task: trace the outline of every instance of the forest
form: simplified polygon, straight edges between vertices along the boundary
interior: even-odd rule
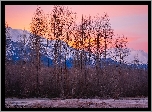
[[[19,56],[20,60],[15,61],[9,57],[12,47],[10,46],[11,40],[9,25],[5,22],[5,38],[6,36],[5,47],[5,98],[13,97],[22,98],[61,98],[65,99],[80,98],[106,98],[104,99],[112,98],[117,99],[121,97],[139,97],[148,96],[148,67],[145,69],[139,67],[139,61],[137,57],[133,62],[134,66],[129,66],[125,60],[129,53],[129,50],[127,46],[128,42],[127,37],[124,35],[115,34],[114,29],[113,30],[110,23],[110,19],[107,13],[100,15],[97,14],[95,17],[82,15],[79,23],[76,22],[77,18],[77,14],[66,7],[65,6],[55,5],[52,10],[50,14],[44,14],[42,7],[37,7],[30,24],[30,35],[28,38],[24,33],[20,36],[19,47]],[[74,57],[71,60],[72,65],[69,67],[67,61],[70,53]],[[46,64],[43,63],[42,59],[42,55],[54,57],[51,60],[48,58],[45,60]],[[116,60],[110,61],[109,57],[112,57]],[[113,49],[113,53],[108,50],[112,48]],[[47,50],[51,48],[53,49],[49,52]],[[24,48],[28,45],[28,50]]]

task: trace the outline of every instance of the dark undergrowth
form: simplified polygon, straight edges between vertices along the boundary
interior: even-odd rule
[[[110,65],[106,66],[103,68],[98,69],[98,72],[96,72],[97,69],[93,67],[80,69],[81,68],[75,67],[74,67],[70,69],[58,68],[54,69],[53,67],[48,67],[42,66],[40,70],[40,73],[38,79],[39,83],[38,84],[38,89],[37,87],[36,76],[37,78],[36,70],[33,65],[27,63],[23,65],[21,64],[12,64],[10,63],[6,65],[5,74],[5,97],[30,98],[34,97],[49,98],[93,98],[98,97],[103,98],[107,98],[130,97],[137,97],[148,96],[148,71],[143,69],[132,68],[120,66],[116,67],[115,65]]]

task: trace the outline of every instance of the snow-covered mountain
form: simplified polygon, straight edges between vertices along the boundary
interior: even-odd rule
[[[125,59],[125,61],[129,64],[133,63],[133,62],[135,58],[135,57],[139,60],[139,64],[147,64],[148,58],[148,54],[141,50],[139,50],[129,49],[130,53],[129,54]],[[23,33],[25,34],[27,38],[30,36],[30,32],[26,31],[22,32],[24,31],[20,29],[15,29],[9,28],[10,35],[12,42],[15,42],[16,43],[20,41],[20,36],[24,34]],[[62,41],[63,46],[62,46],[61,50],[62,48],[61,56],[62,54],[63,58],[66,53],[66,58],[69,59],[73,58],[73,55],[76,50],[73,48],[69,46],[64,42]],[[46,51],[47,51],[48,55],[45,56],[51,59],[53,58],[52,53],[52,49],[53,51],[55,41],[48,41],[50,42],[50,46],[48,47]],[[43,40],[43,44],[46,45],[47,41],[44,37]],[[109,49],[113,52],[115,50],[113,49]],[[109,56],[109,58],[113,59],[114,61],[114,58]],[[93,54],[91,58],[93,61]],[[68,49],[65,49],[66,48]]]
[[[142,50],[138,50],[130,49],[131,53],[130,51],[130,55],[127,56],[126,60],[130,63],[132,63],[134,59],[138,59],[140,64],[147,64],[148,60],[148,54]]]
[[[13,29],[10,27],[9,26],[9,31],[11,38],[12,41],[14,42],[18,42],[20,40],[20,36],[24,34],[23,33],[28,37],[30,36],[30,32],[26,31],[27,30],[24,31],[20,29]]]
[[[133,64],[134,62],[134,60],[138,60],[139,62],[139,64],[147,64],[148,60],[148,54],[142,50],[135,50],[131,48],[132,49],[127,49],[129,50],[128,57],[127,55],[124,59],[127,64]],[[115,53],[114,50],[115,52],[114,48],[109,49],[108,51],[111,56],[107,56],[107,57],[112,59],[115,60],[112,56],[116,55],[113,53]]]

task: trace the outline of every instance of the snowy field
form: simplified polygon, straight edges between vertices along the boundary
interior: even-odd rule
[[[61,100],[63,99],[56,99],[38,98],[21,99],[15,98],[6,98],[5,101],[5,107],[8,108],[148,108],[148,98],[126,98],[117,100],[111,99],[67,99]]]

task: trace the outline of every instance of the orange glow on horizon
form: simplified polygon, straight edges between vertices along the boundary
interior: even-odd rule
[[[80,22],[82,14],[85,16],[87,16],[91,15],[93,19],[93,17],[98,14],[97,13],[102,16],[104,13],[105,12],[108,14],[112,28],[113,29],[114,29],[115,34],[124,34],[127,38],[128,36],[128,44],[130,48],[139,49],[143,50],[148,53],[148,6],[146,5],[80,5],[68,5],[69,9],[73,10],[72,11],[77,13],[77,22]],[[14,29],[24,29],[25,27],[25,30],[30,31],[30,23],[31,23],[34,12],[36,11],[37,5],[6,5],[5,8],[5,20],[8,24],[8,25]],[[39,5],[46,15],[46,14],[51,13],[52,7],[54,5]]]

